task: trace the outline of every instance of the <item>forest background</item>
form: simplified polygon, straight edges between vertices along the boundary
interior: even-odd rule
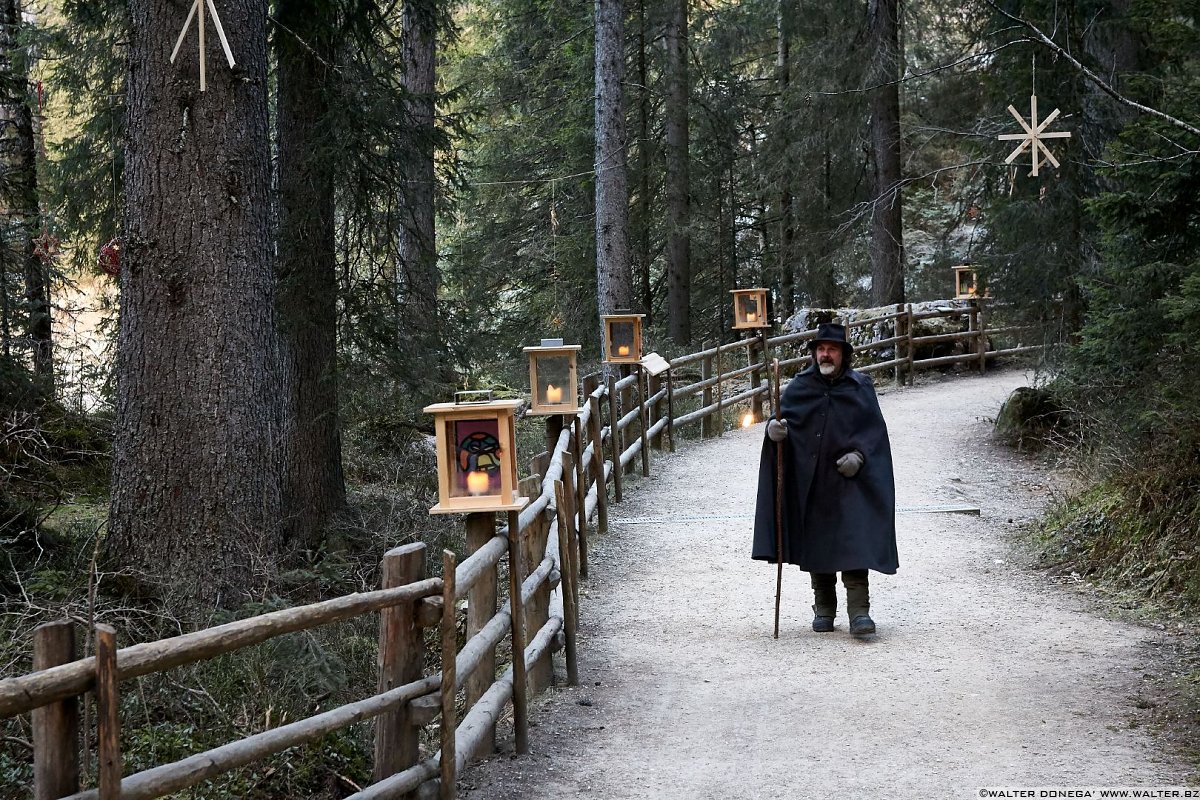
[[[521,348],[549,336],[583,344],[581,372],[599,368],[599,314],[626,307],[646,313],[650,342],[667,357],[731,338],[729,288],[768,286],[780,321],[805,308],[859,307],[948,297],[954,264],[972,264],[994,298],[1038,327],[1049,347],[1035,413],[1020,440],[1067,458],[1089,479],[1045,521],[1047,557],[1181,609],[1199,601],[1200,376],[1200,1],[1188,0],[982,0],[974,3],[806,0],[563,2],[559,0],[216,2],[236,65],[209,28],[203,93],[194,23],[171,61],[190,3],[164,0],[22,3],[0,0],[0,477],[2,675],[27,670],[31,627],[67,612],[83,620],[113,620],[132,641],[376,584],[379,554],[414,537],[462,547],[451,524],[426,516],[435,485],[425,404],[447,400],[456,388],[491,387],[519,395],[527,378]],[[374,664],[372,637],[354,629],[294,637],[258,650],[251,679],[222,661],[125,700],[148,720],[125,748],[131,768],[260,728],[276,715],[328,704]],[[332,796],[370,766],[366,735],[333,736],[320,754],[281,761],[266,784],[237,773],[210,790],[238,796]],[[1072,139],[1049,142],[1061,166],[1030,175],[1027,155],[1008,165],[1011,103],[1024,117],[1030,93]],[[0,786],[23,779],[24,758],[7,739],[0,753]]]

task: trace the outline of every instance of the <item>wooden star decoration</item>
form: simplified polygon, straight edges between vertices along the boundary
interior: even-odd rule
[[[235,62],[219,16],[216,10],[213,0],[194,0],[186,20],[170,57],[170,63],[174,63],[183,42],[194,18],[199,17],[198,26],[200,77],[200,91],[206,91],[206,49],[205,36],[206,32],[205,15],[206,5],[212,18],[230,68],[235,67]]]
[[[1020,144],[1005,160],[1004,164],[1010,164],[1027,148],[1031,148],[1032,166],[1029,176],[1037,176],[1040,166],[1048,162],[1057,168],[1060,164],[1042,140],[1056,138],[1071,138],[1071,132],[1046,132],[1046,127],[1060,114],[1059,109],[1055,109],[1046,119],[1039,124],[1038,119],[1037,95],[1031,95],[1031,113],[1029,124],[1012,105],[1008,105],[1008,110],[1025,131],[1021,133],[998,135],[999,140],[1020,140]]]

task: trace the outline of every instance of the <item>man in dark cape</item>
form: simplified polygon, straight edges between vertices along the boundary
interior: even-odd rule
[[[789,382],[781,396],[783,423],[771,419],[762,448],[752,558],[776,563],[775,503],[777,447],[783,447],[782,535],[784,561],[811,573],[815,600],[813,630],[832,631],[836,611],[836,572],[841,572],[847,595],[847,608],[851,634],[875,633],[875,625],[869,614],[868,569],[891,575],[899,569],[895,532],[895,497],[893,468],[887,430],[870,377],[851,369],[852,348],[841,325],[825,323],[810,346],[814,362]]]

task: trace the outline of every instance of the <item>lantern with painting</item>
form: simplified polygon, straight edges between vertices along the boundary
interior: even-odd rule
[[[733,329],[754,329],[770,327],[771,323],[768,317],[767,302],[767,289],[763,288],[744,289],[732,290],[734,306],[734,320]]]
[[[540,346],[523,348],[529,357],[531,400],[529,415],[573,415],[580,413],[577,391],[577,356],[581,345],[564,345],[562,339],[543,339]]]
[[[429,510],[434,514],[468,512],[513,511],[523,508],[529,499],[519,495],[517,489],[515,430],[515,413],[524,403],[520,400],[491,400],[491,392],[457,392],[453,403],[442,403],[425,407],[424,412],[434,416],[436,435],[439,493],[439,503]]]
[[[611,315],[602,315],[605,333],[605,363],[634,364],[639,362],[642,356],[642,334],[641,325],[644,314],[615,314]]]
[[[955,278],[955,299],[971,299],[979,296],[976,271],[972,266],[954,266]]]

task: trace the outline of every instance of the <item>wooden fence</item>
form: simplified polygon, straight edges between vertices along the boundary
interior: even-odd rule
[[[676,358],[667,372],[653,377],[641,372],[584,379],[585,406],[577,417],[547,417],[547,451],[534,459],[521,491],[534,500],[499,528],[495,514],[470,514],[465,521],[469,556],[459,564],[450,550],[443,553],[443,578],[425,577],[425,544],[410,544],[388,551],[381,565],[381,589],[269,613],[170,638],[117,649],[112,627],[96,625],[94,655],[77,659],[75,623],[66,620],[42,625],[34,633],[34,672],[0,681],[0,718],[31,712],[36,800],[146,800],[161,797],[368,719],[375,719],[374,782],[351,797],[357,800],[403,797],[454,797],[455,778],[471,759],[493,751],[498,717],[511,704],[516,750],[528,750],[527,697],[549,687],[553,677],[551,653],[564,648],[568,684],[577,681],[576,630],[579,619],[579,579],[588,575],[588,526],[606,531],[609,481],[616,503],[622,500],[625,475],[637,469],[649,476],[651,449],[675,449],[678,427],[699,421],[703,437],[722,433],[725,409],[747,402],[754,420],[761,420],[771,353],[792,345],[802,352],[780,362],[791,369],[809,360],[803,344],[816,334],[811,330],[773,337],[763,334]],[[211,659],[280,636],[379,611],[378,687],[369,697],[132,775],[124,775],[119,745],[121,684],[133,678]],[[891,370],[897,383],[917,369],[963,362],[984,369],[988,358],[1040,349],[1041,345],[988,350],[988,337],[1017,330],[986,328],[982,306],[915,313],[910,305],[848,327],[874,326],[871,341],[855,345],[861,360],[884,351],[892,356],[857,368],[864,373]],[[80,791],[80,697],[90,691],[96,699],[97,787]],[[914,337],[914,323],[924,318],[968,314],[968,331]],[[425,628],[440,626],[440,672],[423,675]],[[423,759],[419,751],[419,730],[438,720],[441,750]],[[920,346],[946,342],[966,342],[962,354],[915,359]],[[512,653],[523,653],[497,678],[497,647],[507,638]],[[466,642],[458,648],[456,606],[467,600]],[[507,558],[508,602],[499,604],[498,579]],[[461,690],[466,697],[461,720],[455,698]],[[698,404],[696,409],[677,414],[677,406]]]

